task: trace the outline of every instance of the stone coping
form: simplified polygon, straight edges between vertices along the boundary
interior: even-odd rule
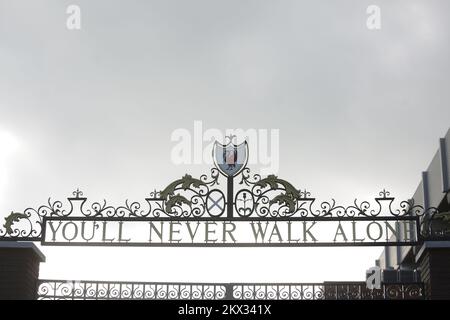
[[[4,248],[19,249],[29,249],[33,251],[38,257],[40,261],[41,262],[45,262],[46,258],[45,256],[39,248],[32,242],[9,241],[8,241],[0,241],[0,249]]]

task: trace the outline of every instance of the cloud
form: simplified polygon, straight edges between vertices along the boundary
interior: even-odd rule
[[[1,131],[0,154],[0,189],[7,187],[8,204],[3,198],[1,214],[44,203],[49,196],[62,200],[79,186],[90,199],[120,203],[126,198],[143,198],[155,188],[159,189],[185,173],[208,172],[209,167],[176,166],[170,162],[171,134],[177,127],[192,130],[194,120],[202,120],[207,128],[280,129],[280,175],[324,200],[335,197],[351,200],[373,195],[385,186],[392,186],[401,196],[410,197],[437,147],[438,139],[448,130],[450,115],[450,92],[448,88],[450,69],[450,44],[448,40],[450,1],[380,0],[382,27],[378,32],[366,29],[366,8],[371,2],[356,0],[329,1],[189,0],[134,1],[129,3],[114,0],[76,1],[82,11],[82,28],[79,32],[66,30],[66,9],[70,1],[32,1],[0,0],[0,121],[8,125],[8,131]],[[351,249],[321,250],[324,273],[311,274],[303,261],[316,261],[317,251],[299,249],[281,256],[292,255],[299,260],[284,275],[293,279],[298,273],[315,280],[342,280],[343,273],[325,270],[328,253],[347,254],[350,267],[362,273],[348,272],[348,280],[359,280],[378,256],[369,254],[362,258]],[[50,249],[45,251],[54,258],[42,270],[43,277],[55,277],[55,270],[66,270],[68,277],[77,277],[77,265],[64,265],[66,256],[81,264],[85,250]],[[254,273],[255,265],[247,268],[238,276],[265,279],[267,272]],[[211,262],[206,255],[192,262],[192,270]],[[163,261],[169,256],[165,250],[153,251],[154,260]],[[243,252],[236,252],[237,258],[222,262],[225,271],[236,263]],[[130,273],[125,267],[107,276],[127,278]],[[100,273],[110,267],[100,259],[96,261]],[[13,161],[19,150],[26,151],[29,156]],[[135,276],[149,277],[156,274],[144,270]],[[280,251],[257,251],[263,257]],[[118,251],[108,250],[112,262]],[[136,260],[144,250],[132,255]]]

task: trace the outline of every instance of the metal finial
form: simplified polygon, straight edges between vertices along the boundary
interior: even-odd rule
[[[83,192],[78,189],[80,188],[77,188],[77,190],[73,192],[73,194],[75,197],[76,198],[81,198],[79,197],[83,196]]]

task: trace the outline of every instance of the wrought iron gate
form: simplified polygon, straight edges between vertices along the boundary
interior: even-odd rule
[[[394,246],[417,245],[426,240],[441,240],[448,239],[450,227],[448,212],[441,212],[436,208],[414,203],[411,199],[398,202],[384,189],[373,201],[357,200],[350,204],[338,204],[335,200],[317,201],[308,191],[299,189],[289,182],[271,174],[265,177],[252,173],[246,165],[248,156],[247,144],[235,145],[231,141],[226,145],[216,145],[214,153],[215,167],[211,168],[210,174],[194,178],[188,174],[174,181],[161,190],[151,192],[144,202],[126,200],[124,205],[116,206],[107,204],[106,200],[89,204],[78,188],[68,200],[68,207],[60,201],[51,201],[37,208],[31,208],[9,214],[0,230],[0,241],[30,241],[52,246],[154,246],[193,247],[282,247],[327,246]],[[342,299],[420,299],[424,298],[423,285],[419,283],[383,284],[381,289],[368,290],[365,283],[213,283],[205,284],[40,280],[37,295],[39,299],[282,299],[305,300]],[[138,238],[126,232],[130,226],[142,228]],[[326,229],[335,231],[329,233],[315,232],[322,225],[329,225]]]
[[[146,282],[119,282],[85,281],[39,280],[38,299],[43,300],[165,300],[220,300],[224,299],[231,300],[356,300],[415,300],[424,298],[423,284],[419,283],[383,284],[381,289],[368,290],[365,282],[345,283],[338,283],[334,282],[326,283],[168,283]]]

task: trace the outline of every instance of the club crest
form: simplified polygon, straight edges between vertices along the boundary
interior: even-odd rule
[[[229,143],[225,144],[221,144],[216,141],[213,148],[213,156],[214,162],[219,171],[226,176],[232,177],[235,176],[242,171],[247,163],[248,159],[248,145],[246,141],[238,145],[233,143],[233,137],[227,137]]]

